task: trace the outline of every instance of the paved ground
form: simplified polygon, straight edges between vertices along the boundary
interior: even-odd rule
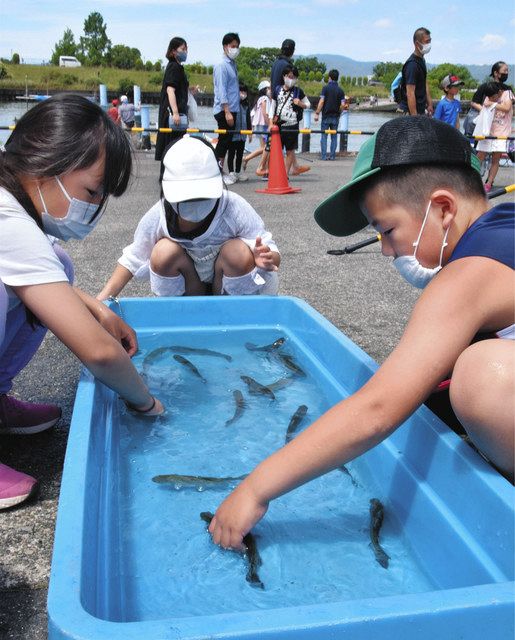
[[[295,195],[273,196],[256,194],[255,189],[265,185],[254,177],[248,182],[235,185],[233,189],[248,199],[261,215],[276,239],[282,253],[281,278],[281,294],[302,297],[324,315],[378,361],[382,361],[398,340],[417,295],[397,274],[381,255],[378,243],[351,255],[332,256],[325,254],[327,249],[338,248],[371,236],[370,230],[361,232],[348,241],[328,236],[314,222],[312,213],[315,205],[350,177],[353,158],[339,159],[335,162],[323,162],[309,157],[311,172],[291,181],[303,191]],[[32,363],[16,380],[15,392],[24,399],[56,402],[62,406],[64,416],[59,426],[49,432],[25,438],[3,438],[0,442],[2,462],[40,478],[41,494],[35,502],[0,514],[0,640],[43,640],[46,636],[46,596],[49,576],[55,519],[67,435],[79,372],[79,362],[52,336],[48,336]],[[120,199],[111,201],[103,221],[91,236],[81,243],[71,241],[66,245],[75,261],[77,285],[95,295],[109,275],[124,246],[129,243],[138,219],[158,198],[158,166],[147,153],[138,151],[136,176],[129,193]],[[124,292],[125,296],[149,295],[148,284],[131,282]],[[513,170],[501,169],[497,184],[513,183]],[[510,199],[506,196],[496,201]]]

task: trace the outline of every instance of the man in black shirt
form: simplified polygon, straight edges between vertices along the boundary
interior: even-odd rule
[[[345,95],[342,89],[338,84],[339,73],[336,69],[332,69],[329,73],[329,81],[322,89],[321,95],[315,112],[314,119],[317,123],[321,111],[322,113],[321,130],[336,130],[338,126],[340,114],[345,104]],[[335,156],[337,143],[337,138],[336,134],[331,134],[330,152],[329,159],[327,156],[327,134],[321,133],[321,160],[335,160]]]
[[[427,110],[427,115],[433,116],[433,105],[427,81],[427,70],[424,56],[428,54],[431,48],[431,36],[429,30],[423,27],[417,29],[413,34],[414,52],[405,63],[402,70],[401,91],[402,98],[399,106],[399,110],[406,114],[413,115],[424,115]]]
[[[292,57],[295,50],[295,42],[291,39],[285,39],[281,46],[281,52],[280,54],[273,64],[271,71],[271,84],[272,98],[276,99],[276,93],[277,87],[283,85],[283,71],[288,66],[293,66],[293,62]]]

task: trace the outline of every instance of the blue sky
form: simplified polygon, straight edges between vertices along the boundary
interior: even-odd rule
[[[57,0],[0,0],[0,56],[9,57],[16,51],[25,59],[49,58],[56,42],[60,40],[66,27],[71,28],[77,41],[83,33],[84,19],[93,11],[99,11],[107,24],[107,33],[113,44],[124,44],[140,49],[144,60],[163,59],[170,38],[178,34],[187,40],[189,48],[188,63],[200,60],[209,65],[219,60],[221,49],[221,38],[227,31],[238,31],[244,46],[279,46],[283,38],[290,37],[297,41],[296,54],[330,53],[344,55],[357,60],[403,61],[412,51],[412,34],[415,28],[425,25],[433,34],[433,47],[426,60],[434,64],[449,62],[471,64],[490,64],[502,58],[511,64],[515,59],[514,41],[515,13],[513,1],[499,0],[490,4],[482,0],[434,0],[430,1],[396,0],[385,2],[374,0],[242,0],[235,2],[214,0],[99,0],[94,3]]]

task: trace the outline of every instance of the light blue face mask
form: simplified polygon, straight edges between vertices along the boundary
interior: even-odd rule
[[[66,241],[70,239],[82,239],[90,233],[95,227],[102,215],[95,216],[100,205],[73,198],[69,195],[59,178],[55,175],[55,179],[69,203],[67,214],[63,217],[58,218],[51,215],[48,211],[41,191],[38,184],[37,188],[44,210],[41,215],[43,228],[44,232],[57,238]]]
[[[414,249],[413,255],[400,256],[393,260],[393,264],[403,278],[411,285],[421,289],[425,288],[431,280],[442,268],[443,253],[447,243],[447,238],[450,226],[446,231],[444,236],[440,253],[439,265],[433,268],[429,268],[422,266],[416,257],[417,251],[424,228],[426,224],[431,207],[431,202],[430,200],[425,215],[417,240],[413,243]]]

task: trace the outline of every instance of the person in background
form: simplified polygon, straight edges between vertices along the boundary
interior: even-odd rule
[[[239,54],[240,40],[238,34],[230,32],[224,35],[222,40],[223,54],[222,61],[214,67],[213,73],[214,93],[214,101],[213,112],[219,129],[231,130],[235,129],[235,119],[240,106],[240,94],[237,67],[235,61]],[[220,134],[215,149],[215,153],[221,168],[223,169],[224,160],[233,134]],[[226,185],[234,184],[235,178],[227,174],[223,179]]]
[[[299,73],[296,67],[286,66],[283,70],[282,86],[277,87],[276,95],[277,99],[272,101],[272,123],[279,126],[282,145],[286,152],[286,158],[285,163],[286,171],[292,175],[297,175],[309,171],[310,167],[306,165],[297,165],[295,161],[295,152],[298,146],[298,131],[304,108],[309,107],[309,101],[302,90],[297,85]]]
[[[465,84],[460,80],[458,76],[450,74],[444,77],[440,85],[445,95],[439,102],[434,113],[435,118],[451,125],[458,129],[460,128],[460,123],[459,116],[461,109],[461,102],[455,97],[459,92],[459,88]]]
[[[258,86],[258,96],[251,113],[251,122],[253,131],[263,133],[269,130],[270,124],[269,112],[271,107],[271,89],[269,80],[262,80]],[[256,170],[257,175],[263,177],[268,176],[268,159],[269,151],[266,150],[267,136],[263,135],[259,135],[260,147],[243,158],[243,167],[245,171],[249,161],[260,155],[262,156],[259,164]]]
[[[339,73],[336,69],[332,69],[329,73],[329,81],[322,89],[320,97],[315,113],[314,118],[315,122],[318,122],[319,114],[322,113],[321,129],[324,131],[329,129],[337,131],[341,111],[345,108],[345,95],[343,90],[338,83]],[[321,160],[335,160],[336,149],[337,145],[337,134],[331,134],[330,152],[327,158],[327,133],[321,133]]]
[[[401,93],[401,101],[399,105],[399,111],[405,114],[414,115],[423,115],[427,112],[429,116],[433,116],[433,105],[427,80],[427,69],[425,61],[425,56],[431,51],[431,35],[428,29],[421,27],[416,30],[413,35],[414,51],[405,63],[402,70]]]
[[[117,124],[120,124],[121,120],[118,108],[119,102],[120,101],[116,98],[112,100],[111,105],[107,112],[108,116]]]
[[[188,93],[189,83],[183,65],[187,59],[188,48],[185,39],[181,37],[173,37],[169,43],[166,55],[168,62],[164,75],[160,97],[158,120],[158,128],[173,128],[173,132],[158,132],[156,142],[155,159],[161,162],[160,173],[160,179],[164,170],[162,159],[166,148],[173,141],[183,136],[188,124]]]
[[[259,464],[220,505],[208,528],[216,544],[241,551],[243,537],[266,514],[270,501],[363,454],[390,436],[421,404],[451,371],[450,396],[453,409],[474,445],[512,482],[514,471],[515,407],[513,402],[515,343],[514,248],[515,204],[506,202],[489,210],[479,171],[479,163],[465,137],[456,129],[434,119],[411,116],[389,120],[361,146],[351,180],[315,209],[315,220],[326,232],[339,236],[351,235],[370,224],[381,234],[382,254],[394,258],[394,266],[410,284],[423,289],[399,343],[379,369],[360,389],[334,406],[294,439]],[[432,451],[420,451],[425,467],[431,463]],[[491,338],[470,344],[477,333],[490,334]]]
[[[212,146],[205,140],[187,135],[171,145],[164,157],[165,170],[162,181],[162,198],[142,218],[135,232],[133,243],[125,248],[111,277],[97,297],[100,301],[117,295],[133,277],[149,279],[152,292],[159,296],[206,295],[231,295],[276,294],[278,287],[277,271],[280,263],[280,256],[276,245],[256,211],[241,196],[225,189],[220,168]]]
[[[234,133],[229,145],[227,158],[229,174],[236,181],[244,182],[248,180],[247,176],[241,173],[242,162],[245,149],[245,145],[246,135],[239,133]],[[248,98],[248,87],[244,83],[240,83],[240,106],[235,119],[235,131],[247,130],[251,130],[251,122]],[[252,142],[252,135],[248,135],[249,142]]]
[[[52,427],[61,417],[61,408],[53,404],[31,403],[20,400],[10,394],[14,378],[28,364],[40,345],[48,329],[69,348],[93,375],[117,393],[135,413],[153,417],[165,411],[160,402],[152,396],[130,360],[138,348],[135,332],[106,306],[72,285],[73,267],[70,258],[56,240],[81,239],[90,233],[101,219],[109,195],[120,196],[126,191],[132,168],[131,146],[126,135],[99,106],[81,96],[63,93],[49,98],[33,107],[22,116],[0,153],[0,410],[0,435],[18,435],[38,433]],[[13,506],[27,499],[34,490],[37,480],[0,464],[0,509]],[[48,371],[50,379],[56,373]]]
[[[271,98],[276,100],[277,92],[277,88],[281,86],[283,82],[283,75],[284,69],[288,66],[294,66],[293,57],[295,50],[295,41],[291,39],[285,39],[282,44],[280,54],[274,62],[271,69],[271,85],[272,93]]]
[[[127,95],[123,95],[119,98],[121,103],[119,107],[119,112],[122,124],[126,130],[130,130],[134,127],[135,121],[134,115],[135,111],[134,104],[130,103]]]
[[[478,118],[481,118],[485,110],[491,111],[492,120],[490,128],[489,135],[499,137],[505,138],[511,134],[512,129],[513,107],[514,96],[511,88],[503,83],[488,83],[483,91],[485,96],[481,110]],[[492,161],[485,184],[485,191],[489,192],[492,188],[499,166],[501,155],[507,151],[507,139],[488,139],[486,140],[479,140],[477,144],[477,154],[481,162],[485,160],[487,152],[492,154]]]

